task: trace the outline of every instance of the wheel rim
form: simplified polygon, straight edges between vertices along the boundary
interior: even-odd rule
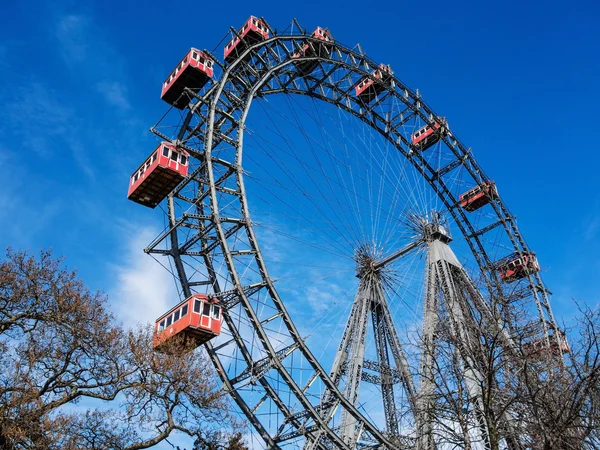
[[[318,406],[308,399],[284,362],[298,353],[322,385],[339,395],[342,407],[365,426],[364,442],[395,445],[343,396],[305,344],[286,309],[268,272],[249,213],[242,164],[244,141],[244,124],[254,97],[280,93],[305,95],[330,103],[363,121],[382,135],[406,158],[431,186],[463,235],[486,281],[488,292],[508,296],[498,277],[481,237],[493,230],[502,229],[516,252],[529,251],[504,203],[499,199],[491,204],[497,219],[476,228],[458,205],[457,194],[446,186],[445,178],[458,168],[466,171],[477,185],[489,181],[469,151],[455,136],[445,137],[442,144],[449,155],[448,163],[433,168],[423,153],[412,151],[405,132],[399,128],[413,117],[430,124],[437,117],[425,103],[396,78],[375,103],[366,106],[353,97],[352,85],[377,68],[377,64],[364,56],[337,43],[332,43],[330,57],[306,58],[318,62],[321,72],[330,75],[319,80],[304,76],[301,84],[294,81],[298,75],[287,55],[308,39],[306,35],[281,35],[250,47],[225,69],[219,82],[200,96],[190,93],[193,103],[174,141],[186,148],[198,161],[197,170],[168,198],[170,228],[145,249],[149,253],[163,253],[173,257],[184,295],[205,288],[221,296],[221,301],[230,308],[239,307],[247,324],[240,328],[240,321],[230,315],[225,317],[231,340],[228,345],[236,347],[247,365],[238,368],[234,378],[223,363],[223,352],[227,345],[207,345],[209,353],[226,387],[267,444],[272,448],[316,430],[324,431],[328,441],[341,448],[347,447],[336,431],[320,417]],[[520,292],[521,301],[534,303],[538,316],[554,324],[546,290],[538,273],[523,280],[513,292]],[[263,326],[264,319],[255,309],[255,299],[260,296],[260,302],[269,301],[284,325],[292,341],[290,346],[275,348]],[[244,258],[251,259],[262,280],[249,286],[242,282],[237,261]],[[263,402],[268,402],[279,410],[284,422],[274,427],[265,425],[259,416]],[[295,397],[293,402],[287,401],[264,375],[269,371],[276,371],[277,377]],[[251,402],[236,385],[252,378],[261,394]],[[252,354],[243,335],[248,326],[263,348],[260,354]],[[393,98],[405,106],[402,113],[385,116],[385,99]],[[231,290],[222,288],[215,261],[226,267]],[[258,61],[258,72],[244,68],[250,55],[249,64]],[[332,85],[329,81],[339,70],[340,85]],[[168,138],[156,126],[153,130],[161,137]],[[196,191],[194,196],[184,195],[185,190]],[[300,403],[302,410],[292,408]]]

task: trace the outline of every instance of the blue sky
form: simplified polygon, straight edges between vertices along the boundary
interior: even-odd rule
[[[518,218],[520,229],[531,248],[538,253],[557,317],[567,320],[572,312],[571,297],[596,305],[600,300],[600,198],[598,169],[597,118],[600,40],[597,22],[600,8],[596,2],[404,2],[370,8],[366,2],[344,2],[344,8],[323,2],[264,4],[244,2],[150,2],[142,9],[137,2],[12,1],[3,8],[0,41],[0,246],[21,249],[51,247],[93,287],[108,292],[123,320],[129,320],[142,305],[151,304],[144,318],[156,317],[171,302],[172,282],[166,271],[141,252],[163,223],[161,214],[126,201],[128,176],[156,145],[156,140],[147,130],[167,109],[159,98],[161,82],[189,47],[215,49],[231,25],[237,27],[251,14],[263,16],[276,28],[284,28],[294,16],[309,30],[318,25],[328,27],[335,38],[350,47],[357,43],[375,60],[391,64],[397,76],[420,93],[433,108],[448,119],[452,128],[470,148],[487,174],[497,182],[503,199]]]

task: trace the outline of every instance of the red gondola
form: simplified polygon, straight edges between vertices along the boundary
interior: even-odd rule
[[[224,52],[224,60],[229,63],[233,61],[251,45],[270,38],[267,26],[261,19],[251,16],[241,29],[237,33],[239,36],[234,37],[225,47]]]
[[[194,48],[192,48],[180,62],[175,69],[163,83],[161,95],[161,99],[179,109],[185,108],[189,102],[189,99],[181,95],[186,87],[190,89],[197,90],[201,89],[213,76],[213,60],[206,54]]]
[[[377,69],[369,76],[364,77],[355,88],[355,93],[363,102],[368,103],[375,99],[378,95],[386,89],[386,87],[381,82],[386,82],[394,75],[389,65],[380,64],[379,68]],[[380,82],[375,81],[380,80]]]
[[[497,269],[500,276],[501,280],[507,283],[510,283],[534,273],[538,272],[540,269],[535,253],[528,252],[524,252],[520,254],[516,253],[505,258],[497,265]]]
[[[327,57],[330,53],[330,48],[325,44],[312,42],[308,42],[301,47],[300,51],[294,53],[290,58],[295,59],[302,57]],[[295,65],[298,71],[303,74],[307,74],[313,71],[319,65],[319,61],[313,60],[296,62]],[[318,27],[311,33],[310,37],[326,42],[331,42],[332,38],[328,30],[320,27]]]
[[[531,342],[528,342],[523,345],[523,352],[528,356],[541,356],[549,353],[557,355],[568,353],[571,351],[564,332],[557,330],[555,333],[549,336],[549,341],[545,338],[538,339]]]
[[[128,199],[151,208],[155,208],[179,183],[188,173],[188,169],[189,153],[178,149],[170,143],[162,142],[141,166],[131,176],[128,193]]]
[[[216,299],[200,294],[194,294],[173,308],[167,313],[162,316],[156,321],[154,335],[153,346],[155,350],[160,352],[165,351],[165,345],[169,338],[176,336],[181,336],[195,340],[195,346],[201,345],[220,334],[222,322],[223,318],[221,308]]]
[[[489,203],[490,201],[498,198],[498,193],[494,181],[489,181],[476,186],[468,191],[459,196],[461,207],[467,211],[472,212]]]
[[[416,150],[423,151],[435,144],[442,138],[442,136],[448,133],[447,124],[444,118],[439,118],[431,125],[427,124],[412,134],[412,145]]]

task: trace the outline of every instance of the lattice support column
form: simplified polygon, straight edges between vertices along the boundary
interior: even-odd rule
[[[434,429],[436,376],[435,369],[437,331],[441,310],[441,302],[445,303],[445,309],[461,360],[461,368],[477,422],[471,433],[463,436],[468,446],[471,442],[477,442],[489,449],[489,434],[484,414],[483,389],[484,377],[478,369],[477,358],[481,353],[477,347],[480,343],[478,334],[473,331],[474,320],[469,314],[470,309],[476,301],[467,298],[463,293],[476,291],[461,265],[448,245],[449,237],[437,234],[428,239],[427,279],[423,326],[423,347],[420,371],[420,390],[418,407],[419,413],[418,450],[435,450]]]
[[[415,389],[406,356],[397,334],[385,296],[383,286],[385,276],[383,268],[385,264],[419,246],[423,242],[415,242],[390,257],[378,262],[370,256],[357,258],[359,285],[333,365],[330,377],[354,405],[358,405],[361,384],[362,380],[380,385],[382,396],[382,404],[386,421],[386,432],[388,436],[399,438],[398,413],[394,396],[394,384],[401,383],[413,408],[415,403]],[[343,408],[341,415],[340,435],[349,448],[354,448],[360,440],[363,429],[362,425]],[[340,402],[327,390],[321,400],[323,419],[327,422],[331,421]],[[365,352],[367,343],[369,321],[373,327],[373,340],[378,362],[365,360]],[[322,433],[308,434],[305,450],[312,450],[324,437]],[[365,369],[378,371],[380,375],[375,375],[365,372]],[[392,356],[396,367],[391,366]]]
[[[436,341],[435,334],[438,322],[438,301],[435,266],[432,262],[432,254],[428,251],[427,262],[426,288],[422,335],[422,352],[419,375],[419,394],[417,404],[418,419],[417,425],[418,450],[431,450],[435,448],[433,432],[433,425],[434,419],[433,415],[435,383],[434,362],[436,351],[435,345]]]
[[[357,296],[355,300],[358,303],[357,314],[355,321],[356,326],[351,330],[353,337],[348,364],[348,368],[346,372],[346,381],[345,396],[356,406],[359,397],[366,343],[368,326],[368,318],[372,301],[372,280],[366,280],[362,279],[360,283]],[[345,442],[351,447],[355,446],[356,438],[356,419],[343,410],[342,415],[342,430],[341,435]]]

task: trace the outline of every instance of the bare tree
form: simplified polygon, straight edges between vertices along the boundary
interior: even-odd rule
[[[8,249],[5,260],[0,263],[0,447],[11,449],[45,448],[136,449],[148,448],[164,440],[175,430],[197,438],[214,437],[214,424],[219,424],[219,429],[235,428],[236,424],[228,412],[229,404],[226,397],[219,389],[209,361],[202,351],[193,351],[193,343],[174,339],[165,353],[159,354],[152,350],[152,326],[130,331],[123,329],[107,309],[107,297],[100,293],[91,293],[75,274],[64,269],[61,262],[45,250],[35,257]],[[84,399],[95,401],[94,407],[81,407],[77,404]],[[218,442],[227,441],[231,436],[223,435]]]
[[[216,431],[197,438],[194,444],[193,450],[248,450],[241,433],[227,434],[217,431]]]
[[[433,352],[433,365],[430,375],[435,387],[429,406],[428,416],[434,423],[434,442],[429,447],[455,448],[468,449],[485,447],[495,450],[501,448],[508,428],[506,412],[511,402],[503,390],[503,386],[499,383],[500,375],[506,371],[506,356],[503,346],[504,333],[502,329],[491,325],[491,319],[472,315],[468,323],[471,334],[470,342],[466,342],[457,333],[451,322],[439,320],[436,332],[437,341],[435,346],[422,346],[422,352]],[[472,395],[475,390],[481,394],[476,398]]]
[[[600,309],[587,308],[580,308],[578,323],[570,334],[571,340],[568,352],[562,358],[560,344],[553,344],[542,353],[535,353],[529,358],[524,358],[521,375],[521,382],[515,396],[522,410],[529,412],[521,417],[532,437],[532,449],[598,449],[600,432]]]
[[[529,331],[514,327],[510,332],[503,327],[499,307],[490,309],[487,316],[470,312],[469,329],[473,338],[468,346],[448,321],[441,321],[436,332],[438,339],[435,347],[422,345],[423,351],[434,352],[434,366],[430,375],[435,383],[435,392],[430,401],[428,415],[435,423],[434,440],[438,447],[474,449],[480,426],[484,429],[485,441],[478,444],[494,450],[502,448],[547,450],[552,449],[595,449],[600,447],[600,309],[581,308],[578,323],[570,333],[572,339],[568,349],[561,335],[550,336],[550,341],[533,337]],[[469,395],[468,384],[474,382],[478,384],[479,400]],[[467,368],[469,364],[480,377],[469,379]]]

